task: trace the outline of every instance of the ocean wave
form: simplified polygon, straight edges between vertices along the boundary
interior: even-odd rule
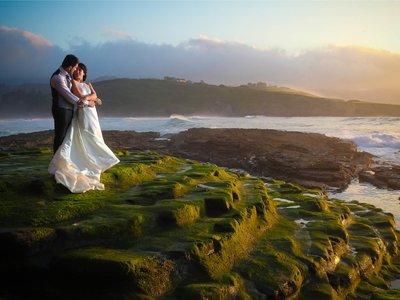
[[[2,136],[6,136],[14,134],[16,132],[10,131],[0,131],[0,138]]]
[[[172,120],[178,120],[187,122],[191,122],[191,121],[188,117],[181,115],[177,114],[173,114],[171,115],[170,115],[169,119]]]
[[[387,134],[379,133],[373,133],[375,134],[371,134],[363,136],[354,137],[353,140],[357,145],[357,146],[365,148],[390,148],[399,149],[400,147],[400,136],[396,136]]]
[[[346,123],[364,124],[373,125],[383,125],[393,123],[399,123],[400,121],[400,117],[343,117],[343,122]]]
[[[167,120],[163,126],[160,130],[161,135],[168,134],[175,134],[188,129],[195,127],[199,127],[199,125],[193,120],[189,119],[189,118],[182,115],[174,114],[172,114]]]

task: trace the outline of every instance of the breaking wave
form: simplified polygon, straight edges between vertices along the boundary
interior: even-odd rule
[[[165,125],[160,130],[161,135],[166,134],[173,134],[181,132],[194,127],[200,127],[200,125],[195,123],[194,121],[189,118],[182,115],[174,114],[172,114],[166,121]]]
[[[373,133],[375,134],[371,134],[362,136],[354,137],[353,140],[356,145],[363,148],[391,148],[400,149],[400,136],[396,136],[388,134],[380,133]]]
[[[172,120],[179,120],[184,121],[191,122],[189,118],[185,116],[177,114],[174,114],[170,115],[169,119]]]

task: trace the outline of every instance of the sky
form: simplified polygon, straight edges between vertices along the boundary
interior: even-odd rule
[[[253,1],[247,0],[203,1],[199,0],[185,1],[0,1],[0,82],[12,82],[44,80],[59,66],[65,54],[74,53],[89,66],[89,79],[101,76],[119,76],[137,78],[160,78],[172,76],[195,81],[203,80],[208,83],[235,85],[261,81],[270,84],[300,89],[324,96],[351,99],[365,99],[370,101],[400,104],[400,0],[326,0],[322,1],[288,0]]]

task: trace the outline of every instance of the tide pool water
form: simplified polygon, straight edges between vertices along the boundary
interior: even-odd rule
[[[247,128],[270,129],[318,133],[353,141],[361,151],[366,151],[375,155],[381,160],[393,163],[400,164],[400,118],[396,117],[272,117],[262,116],[228,117],[185,116],[174,115],[163,118],[100,118],[102,130],[133,130],[139,132],[156,131],[162,135],[173,134],[192,128]],[[371,185],[355,181],[342,193],[330,194],[334,197],[345,200],[355,200],[372,204],[387,212],[391,212],[395,217],[397,225],[400,229],[400,191],[377,189]],[[53,119],[10,119],[8,120],[0,120],[0,136],[53,129]]]
[[[357,180],[354,180],[348,187],[345,191],[338,193],[329,192],[329,197],[335,198],[347,201],[355,200],[361,202],[370,204],[380,208],[385,212],[393,214],[396,224],[397,229],[400,229],[400,191],[386,190],[377,188],[368,183],[361,183]]]

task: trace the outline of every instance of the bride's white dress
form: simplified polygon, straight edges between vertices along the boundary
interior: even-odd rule
[[[79,107],[74,111],[74,116],[69,129],[63,143],[57,151],[51,161],[48,170],[50,174],[54,174],[56,182],[65,185],[72,193],[82,193],[91,190],[104,190],[104,185],[100,181],[100,174],[106,170],[119,162],[119,160],[104,142],[98,118],[96,107]],[[89,86],[84,83],[79,83],[79,87],[84,96],[91,93]]]

